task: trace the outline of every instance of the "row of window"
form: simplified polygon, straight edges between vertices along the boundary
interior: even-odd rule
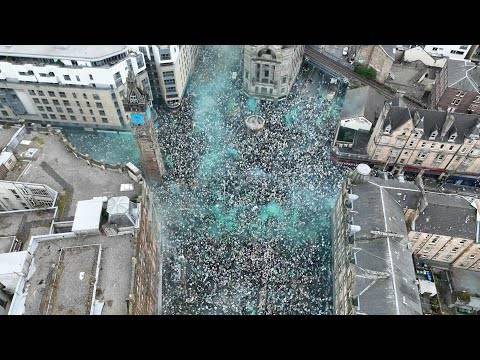
[[[37,109],[42,112],[45,111],[50,112],[54,112],[54,110],[49,106],[44,107],[42,106],[37,106]],[[55,108],[56,112],[63,113],[63,108],[59,107],[57,107]],[[71,108],[66,108],[68,114],[69,113],[74,113],[73,109]],[[99,110],[99,114],[102,115],[106,115],[104,110]],[[82,115],[84,113],[82,108],[80,108],[79,111]],[[90,114],[93,115],[94,113],[92,109],[89,109]]]
[[[54,114],[48,114],[42,113],[44,114],[41,114],[43,119],[47,120],[51,119],[52,120],[57,120],[57,116]],[[71,115],[70,114],[69,119],[73,121],[77,121],[77,117],[73,115]],[[108,123],[108,119],[104,117],[101,118],[102,123]],[[64,115],[60,115],[60,120],[67,120],[67,117]],[[83,121],[87,122],[87,118],[86,116],[82,116]],[[91,117],[91,121],[94,122],[96,122],[96,118],[95,117]]]
[[[45,105],[49,105],[50,103],[48,99],[44,98],[41,99],[37,98],[32,98],[35,104],[39,104],[41,103]],[[103,104],[100,102],[95,102],[96,107],[100,109],[103,109]],[[71,104],[69,100],[63,100],[63,105],[66,106],[71,106]],[[53,105],[60,105],[60,103],[57,99],[53,99],[52,101]],[[76,101],[76,106],[81,107],[82,106],[79,101]],[[88,102],[87,100],[86,105],[87,107],[91,107],[89,100]]]
[[[58,96],[57,95],[54,91],[47,91],[49,97],[59,97],[65,98],[67,93],[63,92],[58,92]],[[31,89],[27,91],[30,95],[39,96],[45,96],[45,95],[44,91],[40,90],[35,91]],[[100,98],[98,94],[94,93],[92,96],[94,100],[100,100]],[[88,99],[88,95],[85,93],[83,93],[83,97],[84,99]],[[77,98],[77,94],[73,92],[72,95],[73,98]],[[114,96],[114,94],[111,95]]]

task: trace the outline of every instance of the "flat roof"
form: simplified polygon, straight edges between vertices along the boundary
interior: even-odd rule
[[[47,315],[90,315],[94,299],[98,272],[100,264],[101,245],[85,245],[72,247],[62,248],[57,262],[55,265],[55,272],[51,286],[45,313]]]
[[[20,273],[23,272],[25,265],[25,261],[28,255],[28,251],[19,251],[17,252],[13,252],[0,254],[0,275],[16,273]]]
[[[18,291],[23,294],[25,303],[22,313],[28,315],[43,315],[47,313],[47,306],[49,306],[48,314],[71,314],[90,313],[91,300],[94,296],[96,300],[104,302],[103,315],[128,314],[127,304],[130,288],[132,261],[134,254],[134,239],[132,235],[111,236],[95,235],[67,237],[60,236],[39,241],[33,253],[33,259],[30,267],[28,279],[23,288]],[[100,263],[95,260],[101,247]],[[96,284],[95,289],[91,287],[89,281]],[[53,288],[58,288],[56,293],[52,293]],[[98,264],[98,278],[95,270]]]
[[[127,45],[0,45],[0,56],[25,57],[36,58],[69,59],[89,61],[94,61],[101,60],[108,57],[116,55],[127,50]]]
[[[25,136],[26,140],[39,139],[37,158],[32,160],[28,168],[17,181],[45,184],[59,193],[60,200],[64,201],[64,211],[60,218],[73,220],[77,202],[94,197],[128,196],[130,199],[141,192],[141,185],[133,181],[126,172],[120,173],[116,171],[106,170],[88,165],[86,161],[76,157],[71,153],[67,152],[64,145],[57,136],[45,135],[33,131]],[[133,191],[121,191],[121,184],[133,184]],[[27,146],[18,144],[17,152],[25,151],[33,145]]]
[[[97,230],[99,229],[101,215],[103,203],[101,199],[92,199],[86,200],[78,201],[72,228],[72,232],[79,232]]]
[[[28,242],[31,236],[44,235],[49,234],[50,229],[53,219],[54,221],[55,208],[49,209],[42,209],[8,212],[0,212],[0,236],[16,236],[18,240],[25,244]]]

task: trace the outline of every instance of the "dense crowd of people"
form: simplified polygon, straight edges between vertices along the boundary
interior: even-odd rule
[[[203,48],[181,108],[173,112],[160,112],[158,133],[160,145],[164,152],[167,174],[164,182],[157,189],[161,227],[163,283],[161,288],[162,312],[168,314],[318,314],[331,312],[331,291],[329,221],[331,209],[346,169],[330,160],[330,142],[340,108],[344,89],[339,87],[337,96],[331,102],[325,99],[329,78],[305,64],[288,98],[278,103],[263,103],[247,97],[241,90],[241,76],[232,76],[233,72],[241,73],[240,48],[231,46]],[[257,113],[266,119],[265,128],[254,132],[245,125],[245,117]]]

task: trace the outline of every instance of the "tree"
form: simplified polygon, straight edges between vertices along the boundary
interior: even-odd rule
[[[356,64],[354,68],[354,71],[360,75],[372,80],[376,79],[376,74],[377,74],[376,70],[371,67],[364,65],[360,64]]]

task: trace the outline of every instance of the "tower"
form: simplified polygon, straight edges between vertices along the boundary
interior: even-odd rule
[[[134,74],[130,71],[127,78],[127,88],[126,95],[123,101],[125,112],[129,123],[138,145],[140,152],[140,159],[144,172],[144,176],[147,181],[160,181],[162,176],[165,172],[161,155],[154,128],[154,122],[157,116],[147,92],[142,89],[138,84]]]

